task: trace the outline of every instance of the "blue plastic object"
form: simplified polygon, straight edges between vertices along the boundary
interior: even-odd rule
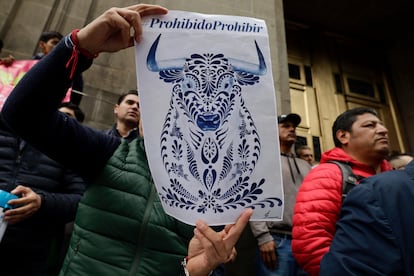
[[[14,208],[10,205],[8,205],[8,201],[12,199],[16,199],[19,197],[15,195],[10,193],[3,190],[0,190],[0,207],[6,209],[10,209]]]

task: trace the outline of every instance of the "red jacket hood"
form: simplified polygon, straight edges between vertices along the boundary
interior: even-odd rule
[[[320,163],[325,163],[333,160],[350,163],[352,167],[354,167],[361,168],[357,171],[361,170],[364,171],[369,171],[373,170],[371,167],[354,159],[347,154],[343,149],[336,147],[332,149],[323,153],[321,159]],[[384,159],[381,163],[381,172],[392,170],[392,168],[388,161]],[[375,174],[375,172],[372,173]]]

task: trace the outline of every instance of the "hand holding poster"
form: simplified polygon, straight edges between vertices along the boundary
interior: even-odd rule
[[[281,220],[283,209],[283,194],[279,156],[275,96],[271,67],[267,29],[264,21],[251,18],[170,11],[168,15],[143,18],[143,39],[136,49],[138,80],[145,141],[149,162],[159,196],[167,213],[189,224],[194,224],[198,218],[202,218],[211,225],[232,224],[245,208],[254,208],[254,213],[251,220]]]

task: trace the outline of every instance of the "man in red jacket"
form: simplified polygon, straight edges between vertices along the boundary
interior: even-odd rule
[[[384,171],[391,170],[391,166],[385,159],[389,152],[388,131],[379,119],[376,111],[370,108],[359,107],[347,111],[338,116],[332,127],[332,131],[335,148],[323,153],[320,164],[311,171],[306,177],[298,192],[294,209],[292,250],[295,258],[300,266],[311,275],[319,275],[320,261],[329,248],[336,230],[335,226],[338,219],[342,203],[342,174],[339,166],[328,161],[339,161],[350,165],[354,174],[360,179],[371,176]]]

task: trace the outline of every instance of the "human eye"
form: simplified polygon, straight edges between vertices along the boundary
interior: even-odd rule
[[[370,128],[375,128],[376,124],[375,122],[369,121],[371,122],[367,122],[363,124],[363,127]]]

